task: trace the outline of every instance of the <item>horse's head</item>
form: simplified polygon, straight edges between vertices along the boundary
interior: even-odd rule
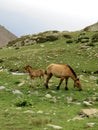
[[[80,92],[82,90],[82,86],[78,77],[74,82],[74,87],[75,87],[79,88]]]
[[[32,68],[28,65],[25,67],[24,68],[25,71],[29,71],[30,68]]]

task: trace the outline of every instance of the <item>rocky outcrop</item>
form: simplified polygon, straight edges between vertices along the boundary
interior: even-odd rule
[[[7,45],[9,41],[14,40],[17,38],[14,34],[13,34],[4,27],[0,25],[0,47],[2,47],[6,45],[6,43]]]
[[[82,30],[87,31],[97,32],[98,30],[98,22],[96,23],[86,27]]]
[[[12,46],[17,47],[22,46],[31,45],[39,43],[43,43],[49,41],[54,41],[59,39],[60,32],[58,31],[47,31],[42,33],[31,35],[29,35],[23,36],[15,40],[9,42],[8,45],[8,46]]]

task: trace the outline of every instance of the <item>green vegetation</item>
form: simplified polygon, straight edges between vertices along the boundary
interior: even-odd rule
[[[98,73],[94,73],[98,71],[98,42],[92,43],[92,39],[96,33],[88,32],[63,32],[62,35],[60,34],[58,39],[54,40],[54,37],[50,36],[54,41],[49,41],[32,45],[27,46],[15,46],[5,47],[0,50],[0,109],[0,129],[5,130],[13,130],[11,129],[20,130],[30,130],[28,129],[35,130],[46,130],[44,129],[50,130],[55,129],[47,125],[50,124],[60,126],[64,130],[83,130],[87,129],[92,130],[98,130],[98,115],[90,117],[85,116],[82,120],[74,120],[76,121],[70,120],[79,115],[81,109],[90,108],[98,108]],[[46,90],[43,79],[39,84],[39,79],[35,79],[35,86],[36,87],[32,88],[30,82],[29,75],[25,73],[23,74],[25,65],[31,65],[35,70],[40,68],[44,69],[51,63],[55,63],[68,64],[74,69],[81,81],[83,87],[83,91],[79,92],[78,89],[73,87],[73,82],[70,78],[68,85],[69,87],[69,91],[64,90],[65,83],[63,82],[59,91],[56,90],[56,86],[58,85],[59,79],[53,77],[49,83],[50,89]],[[86,106],[82,103],[85,101],[91,101],[91,106]],[[88,126],[87,123],[94,123],[93,127]],[[81,42],[84,38],[90,41]],[[66,43],[72,39],[73,43]],[[79,39],[80,35],[82,37],[80,41]],[[59,33],[56,30],[55,33]],[[47,97],[48,94],[51,97]],[[19,72],[15,73],[12,72]]]

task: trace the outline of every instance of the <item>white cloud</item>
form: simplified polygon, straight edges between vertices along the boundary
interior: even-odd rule
[[[43,31],[46,29],[73,30],[81,29],[81,28],[98,21],[98,17],[97,14],[98,10],[97,6],[98,0],[4,0],[0,0],[0,12],[1,22],[0,24],[3,23],[9,27],[11,27],[17,30],[17,33],[20,29],[21,34],[17,34],[20,35],[21,35],[25,32],[30,33],[35,33],[41,30]],[[34,28],[34,30],[30,30],[30,28]],[[22,31],[23,29],[23,33]]]

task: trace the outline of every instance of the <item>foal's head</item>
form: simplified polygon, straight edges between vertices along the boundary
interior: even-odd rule
[[[25,67],[24,66],[25,71],[29,71],[32,67],[28,65]]]
[[[79,88],[80,92],[82,90],[82,86],[78,77],[74,82],[74,87],[75,87]]]

